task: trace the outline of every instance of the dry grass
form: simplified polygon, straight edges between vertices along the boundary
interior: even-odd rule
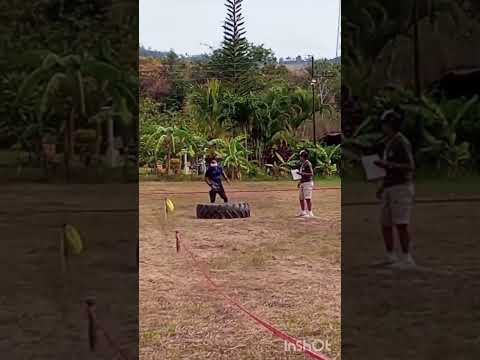
[[[429,271],[400,271],[372,269],[367,265],[383,257],[383,245],[378,225],[378,206],[351,206],[342,209],[342,251],[343,255],[342,294],[342,344],[344,359],[392,359],[474,359],[479,354],[478,337],[480,329],[477,292],[480,267],[477,255],[480,249],[477,226],[480,220],[480,214],[477,203],[445,203],[441,204],[418,204],[413,211],[413,254],[418,264]],[[374,193],[373,186],[363,186],[362,191],[348,196],[348,200],[357,200],[361,197],[373,199]],[[446,196],[419,185],[418,198],[440,198]],[[456,193],[454,189],[445,193]]]
[[[97,353],[91,353],[88,346],[87,323],[82,302],[86,296],[96,296],[98,305],[98,317],[112,333],[131,353],[135,355],[138,332],[137,318],[138,302],[136,291],[137,275],[135,263],[136,215],[126,213],[67,213],[66,209],[85,210],[94,208],[101,209],[113,209],[134,206],[135,195],[131,188],[135,185],[69,185],[4,185],[0,194],[0,202],[4,205],[0,222],[0,237],[3,247],[0,253],[0,262],[3,266],[2,289],[0,312],[0,351],[9,359],[112,359],[113,355],[102,339]],[[71,257],[70,272],[63,277],[61,273],[59,250],[60,227],[65,222],[75,225],[83,235],[85,252],[79,256]],[[38,214],[38,210],[51,212]]]
[[[249,309],[299,339],[328,341],[332,348],[324,353],[338,359],[340,351],[340,194],[339,190],[317,191],[315,197],[318,219],[300,220],[294,218],[298,196],[293,192],[231,194],[232,200],[244,200],[249,202],[253,210],[251,218],[228,221],[199,220],[194,217],[195,204],[206,201],[207,194],[172,196],[178,210],[168,224],[162,223],[161,192],[204,191],[206,187],[199,183],[142,183],[140,189],[140,239],[141,253],[140,284],[141,360],[166,359],[303,359],[303,355],[284,351],[284,343],[266,332],[207,286],[200,272],[192,268],[189,260],[175,253],[174,230],[180,230],[185,240],[197,257],[209,270],[214,281]],[[265,183],[247,184],[234,184],[235,188],[250,189],[283,188],[292,187],[292,183]]]

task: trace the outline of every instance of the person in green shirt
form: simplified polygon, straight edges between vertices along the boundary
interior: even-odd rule
[[[301,209],[297,217],[314,217],[312,209],[313,185],[314,187],[313,178],[314,174],[312,165],[308,158],[309,153],[305,150],[302,150],[300,153],[301,166],[297,173],[301,176],[298,186],[299,190],[299,200]]]
[[[414,190],[413,177],[415,165],[410,143],[406,137],[400,132],[404,121],[402,114],[393,110],[389,110],[383,113],[381,117],[382,130],[386,137],[385,149],[382,160],[378,160],[375,164],[385,170],[386,174],[377,192],[377,196],[381,201],[381,220],[383,237],[387,254],[387,263],[393,265],[415,265],[410,252],[411,235],[410,226],[410,220],[414,199]],[[394,251],[394,230],[398,233],[402,252],[402,256],[399,260]]]

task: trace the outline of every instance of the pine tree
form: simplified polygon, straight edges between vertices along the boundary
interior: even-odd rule
[[[250,89],[249,71],[254,67],[250,62],[249,51],[249,45],[245,35],[246,34],[244,18],[242,14],[242,4],[243,0],[226,0],[227,15],[223,26],[224,32],[224,37],[223,46],[221,52],[223,77],[231,84],[236,92],[242,94],[247,93]]]

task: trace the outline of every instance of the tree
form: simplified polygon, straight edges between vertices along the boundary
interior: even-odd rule
[[[189,96],[189,108],[192,113],[197,119],[201,127],[205,129],[208,139],[218,138],[224,131],[225,121],[224,110],[221,95],[222,97],[220,82],[217,80],[210,80],[206,86],[202,86]]]
[[[249,54],[249,45],[245,37],[246,31],[244,18],[242,14],[242,4],[243,0],[226,0],[227,15],[223,25],[224,33],[224,39],[221,51],[222,56],[221,61],[222,68],[225,79],[230,82],[236,92],[243,94],[247,93],[251,86],[248,72],[253,67]]]

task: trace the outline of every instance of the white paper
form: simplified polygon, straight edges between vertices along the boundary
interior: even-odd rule
[[[299,180],[303,177],[299,174],[298,175],[298,171],[296,168],[295,170],[291,170],[291,175],[292,173],[293,180]]]
[[[365,156],[361,158],[362,163],[365,170],[367,179],[368,181],[375,180],[385,177],[386,173],[384,169],[379,167],[378,166],[374,164],[374,162],[380,160],[379,156],[377,155],[368,155],[370,156]]]

